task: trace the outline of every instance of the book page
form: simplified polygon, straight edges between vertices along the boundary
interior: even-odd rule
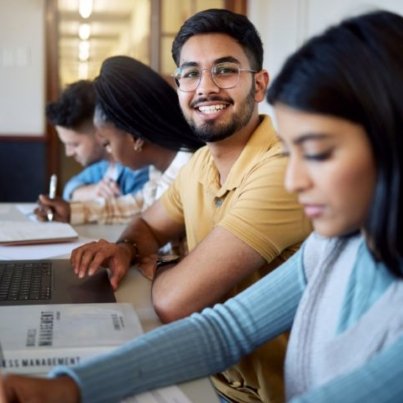
[[[95,303],[91,304],[63,304],[2,306],[0,310],[0,334],[3,353],[3,360],[0,364],[6,371],[25,374],[39,374],[47,372],[55,365],[74,365],[89,357],[111,350],[119,346],[143,333],[142,327],[139,319],[131,304],[125,303]]]
[[[137,314],[130,304],[121,303],[103,304],[78,304],[19,306],[2,307],[0,311],[0,333],[1,337],[0,350],[0,367],[11,373],[32,374],[43,377],[55,365],[75,365],[82,359],[106,352],[143,333],[141,325]],[[126,399],[120,403],[193,403],[178,386],[169,386],[146,392]]]

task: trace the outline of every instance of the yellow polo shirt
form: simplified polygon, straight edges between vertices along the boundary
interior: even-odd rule
[[[283,184],[287,160],[282,154],[282,149],[268,116],[264,116],[231,169],[224,184],[220,186],[219,175],[208,147],[202,147],[182,169],[174,182],[161,198],[163,205],[174,220],[185,223],[188,247],[190,251],[200,242],[217,226],[221,226],[253,248],[267,261],[267,265],[245,279],[233,289],[230,295],[235,295],[262,277],[289,257],[294,252],[311,231],[311,226],[295,196],[286,191]],[[242,359],[239,364],[213,378],[218,391],[238,402],[284,402],[283,383],[283,364],[286,346],[286,336],[283,335],[259,348],[256,352]]]

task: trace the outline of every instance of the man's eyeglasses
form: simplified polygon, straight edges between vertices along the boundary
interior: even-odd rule
[[[183,66],[177,68],[173,76],[180,91],[189,92],[196,90],[200,83],[203,71],[210,71],[212,80],[219,88],[224,89],[234,88],[238,84],[241,72],[257,73],[255,70],[245,69],[241,69],[237,63],[229,62],[224,62],[222,63],[218,63],[214,65],[209,69],[202,69],[196,66]]]

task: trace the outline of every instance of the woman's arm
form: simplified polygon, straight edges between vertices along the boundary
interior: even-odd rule
[[[280,268],[223,305],[218,305],[213,309],[205,309],[202,314],[195,314],[190,317],[159,328],[126,344],[112,353],[91,360],[73,368],[60,367],[53,371],[53,375],[69,374],[80,386],[83,402],[110,402],[148,390],[205,376],[221,371],[238,361],[241,356],[248,353],[263,343],[290,328],[304,287],[299,260],[298,253]]]

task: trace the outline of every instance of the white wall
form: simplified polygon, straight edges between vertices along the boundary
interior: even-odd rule
[[[0,134],[20,134],[37,136],[44,134],[45,120],[44,114],[45,100],[45,7],[44,0],[0,0]],[[276,75],[285,59],[290,54],[304,41],[312,35],[321,31],[330,24],[338,22],[341,18],[376,8],[384,8],[398,12],[403,15],[403,0],[248,0],[248,15],[260,33],[264,44],[265,52],[264,66],[272,77]],[[271,113],[270,107],[264,101],[261,106],[261,112]]]
[[[304,41],[313,35],[321,32],[330,25],[338,22],[344,18],[378,8],[388,9],[403,15],[403,0],[328,0],[248,0],[248,16],[255,25],[261,35],[265,51],[264,66],[272,78],[276,75],[288,55],[298,48]],[[261,112],[272,114],[271,109],[267,103],[263,102],[260,107]]]
[[[20,134],[32,136],[43,135],[45,124],[44,112],[45,98],[45,31],[44,0],[0,0],[0,135]]]

